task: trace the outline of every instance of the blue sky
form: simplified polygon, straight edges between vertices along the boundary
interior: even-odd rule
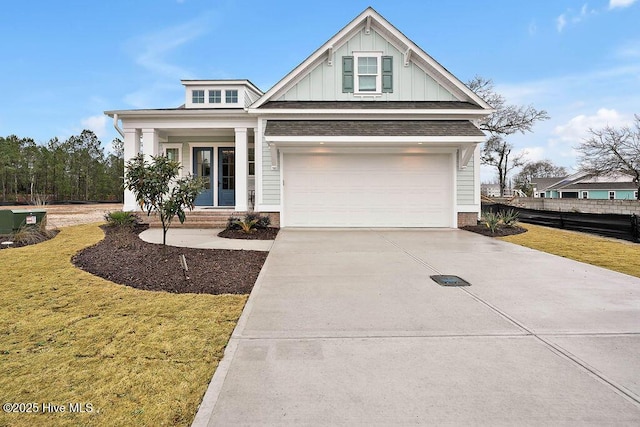
[[[0,136],[15,134],[44,143],[56,136],[63,139],[86,128],[94,129],[107,148],[116,134],[109,120],[102,114],[104,110],[171,107],[183,104],[182,78],[247,78],[265,91],[351,20],[370,5],[461,80],[465,82],[477,75],[493,79],[497,90],[511,102],[547,110],[552,119],[535,126],[533,134],[510,137],[518,152],[526,149],[529,160],[548,158],[562,166],[575,167],[574,147],[586,134],[588,127],[627,125],[640,110],[640,2],[636,0],[493,0],[343,1],[325,0],[321,2],[232,0],[67,0],[59,2],[44,0],[26,0],[3,3],[0,19],[0,50],[2,57],[0,88]],[[492,170],[483,169],[483,181],[492,178]]]

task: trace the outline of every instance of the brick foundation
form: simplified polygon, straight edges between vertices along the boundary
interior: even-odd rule
[[[278,212],[259,212],[260,214],[269,216],[269,217],[271,221],[271,227],[280,227],[280,213]]]
[[[478,212],[459,212],[457,215],[457,224],[458,228],[466,226],[472,226],[477,225],[478,216]]]

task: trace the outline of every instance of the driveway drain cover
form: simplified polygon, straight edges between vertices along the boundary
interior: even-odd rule
[[[471,284],[466,281],[458,276],[450,275],[432,275],[431,278],[433,280],[437,283],[442,286],[470,286]]]

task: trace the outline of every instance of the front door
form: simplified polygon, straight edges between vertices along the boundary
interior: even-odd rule
[[[203,178],[205,182],[205,188],[198,196],[195,201],[195,205],[200,206],[213,206],[213,167],[212,169],[213,152],[213,148],[193,148],[193,157],[194,161],[193,166],[193,172],[194,176]]]
[[[218,206],[235,206],[235,147],[219,147],[218,152]]]

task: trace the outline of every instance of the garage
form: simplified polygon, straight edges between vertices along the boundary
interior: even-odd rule
[[[453,227],[453,163],[451,154],[361,153],[357,154],[335,153],[285,153],[283,157],[283,225],[296,227]]]

